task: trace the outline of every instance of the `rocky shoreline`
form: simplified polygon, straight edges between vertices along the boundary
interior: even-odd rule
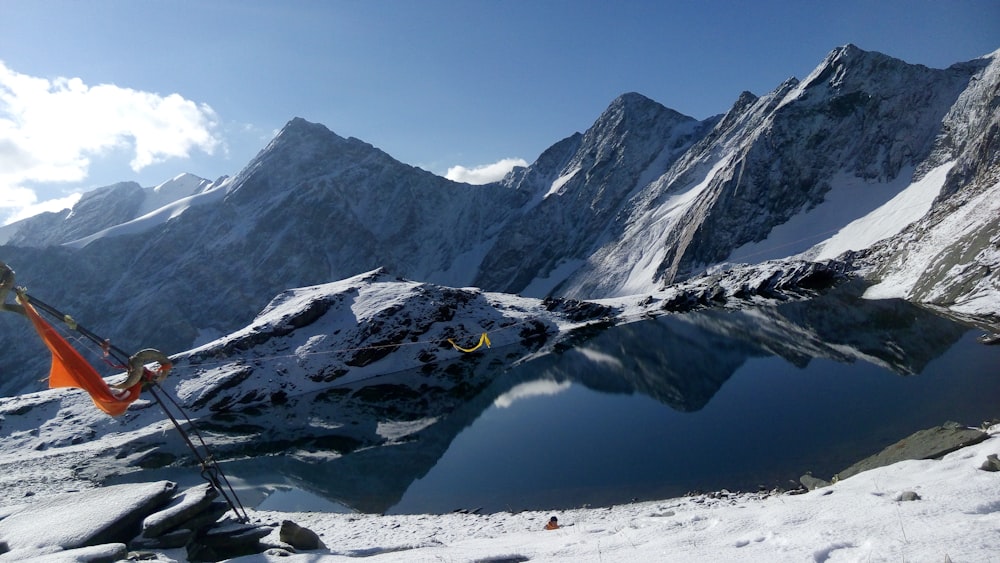
[[[277,556],[326,549],[317,534],[289,520],[268,523],[252,522],[219,498],[218,492],[207,483],[180,491],[173,481],[110,486],[43,498],[33,502],[0,509],[0,560],[20,560],[57,553],[77,561],[158,560],[163,551],[184,550],[188,562],[215,561],[261,553]],[[808,474],[801,478],[801,487],[786,494],[801,494],[873,469],[905,460],[936,459],[962,448],[980,443],[990,437],[985,431],[950,422],[917,432],[840,472],[828,481]],[[983,460],[980,470],[1000,472],[1000,461],[994,453]],[[919,494],[906,490],[896,500],[920,500]],[[67,513],[79,516],[70,522],[65,522]],[[711,498],[729,492],[707,494]]]

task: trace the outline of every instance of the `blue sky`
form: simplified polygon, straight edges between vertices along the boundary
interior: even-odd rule
[[[617,95],[633,90],[698,119],[725,112],[743,89],[763,95],[792,75],[803,79],[832,48],[848,43],[938,69],[1000,49],[1000,1],[980,1],[638,1],[534,0],[262,1],[0,0],[0,223],[18,213],[41,210],[49,200],[72,201],[81,191],[129,179],[150,187],[185,171],[210,179],[238,172],[290,118],[298,116],[325,125],[338,134],[364,139],[402,161],[443,175],[458,165],[468,171],[509,158],[530,162],[553,143],[590,125]]]

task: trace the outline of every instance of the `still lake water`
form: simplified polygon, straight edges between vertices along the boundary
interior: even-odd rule
[[[403,447],[378,447],[311,464],[284,455],[226,463],[226,471],[257,497],[246,504],[277,510],[350,510],[391,513],[444,513],[459,509],[494,511],[601,506],[677,496],[694,490],[792,488],[806,471],[824,479],[916,431],[952,420],[971,427],[1000,415],[1000,346],[987,346],[977,341],[980,332],[901,301],[864,302],[849,294],[743,312],[717,311],[667,316],[612,328],[580,339],[569,349],[504,369],[452,422],[439,422]]]
[[[429,474],[415,481],[390,513],[446,512],[457,508],[483,507],[486,511],[611,505],[635,499],[666,498],[694,490],[756,490],[759,485],[793,487],[791,481],[809,470],[826,479],[858,460],[915,431],[954,419],[972,425],[1000,414],[1000,350],[977,343],[972,330],[918,376],[903,377],[867,363],[844,364],[828,360],[815,360],[802,369],[778,357],[753,358],[740,367],[703,409],[683,413],[646,396],[602,393],[578,384],[535,385],[543,394],[498,402],[457,437]]]

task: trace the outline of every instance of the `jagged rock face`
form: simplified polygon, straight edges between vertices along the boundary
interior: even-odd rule
[[[453,182],[396,161],[383,152],[356,139],[342,139],[324,127],[294,119],[264,151],[236,179],[225,200],[231,232],[211,241],[213,247],[226,247],[251,258],[254,267],[288,287],[345,278],[380,266],[414,279],[431,279],[456,285],[468,285],[478,263],[456,264],[455,258],[473,250],[481,243],[482,230],[493,222],[502,222],[517,194],[510,190],[489,190]]]
[[[763,240],[773,228],[822,202],[840,174],[874,182],[872,190],[925,161],[930,154],[945,114],[973,76],[972,67],[959,65],[946,70],[933,70],[848,46],[833,52],[804,82],[790,80],[762,99],[743,95],[711,133],[646,190],[630,201],[624,230],[591,256],[591,262],[568,279],[561,292],[577,297],[590,298],[612,294],[628,294],[650,279],[667,284],[687,277],[725,259],[738,246]]]
[[[563,145],[573,145],[574,152],[562,160],[547,152],[545,161],[538,165],[542,170],[534,186],[534,198],[525,211],[510,224],[485,258],[476,279],[476,285],[514,293],[522,292],[535,278],[547,277],[562,263],[587,258],[629,196],[661,174],[701,136],[707,128],[703,123],[673,111],[638,94],[630,93],[617,98],[582,137],[564,141]],[[560,161],[560,167],[550,167],[550,161]]]

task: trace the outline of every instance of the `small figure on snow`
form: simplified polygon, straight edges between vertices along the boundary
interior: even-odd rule
[[[558,520],[556,516],[552,516],[548,522],[545,526],[544,530],[553,530],[561,528],[558,523]]]

